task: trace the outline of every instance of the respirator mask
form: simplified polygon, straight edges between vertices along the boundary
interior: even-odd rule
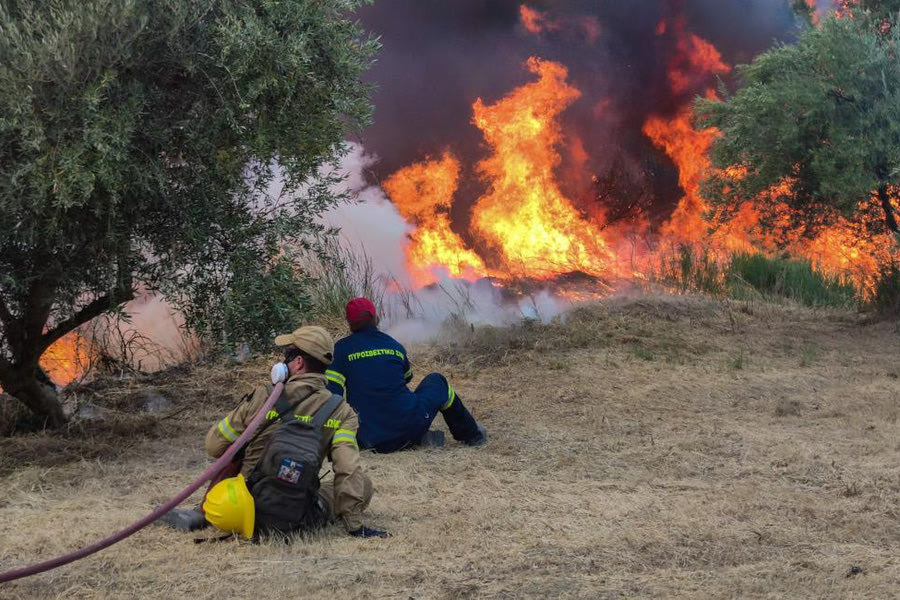
[[[271,370],[271,381],[273,385],[286,381],[289,375],[289,370],[287,366],[284,362],[279,362],[274,364]]]
[[[275,385],[279,383],[286,382],[290,375],[288,364],[303,353],[297,348],[292,348],[285,351],[285,355],[284,360],[273,365],[270,373],[272,384]]]

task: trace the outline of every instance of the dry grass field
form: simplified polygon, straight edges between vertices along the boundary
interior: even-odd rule
[[[900,338],[896,323],[864,323],[855,315],[752,303],[728,303],[692,297],[640,296],[607,300],[572,312],[565,323],[527,323],[509,329],[462,329],[448,342],[411,349],[418,378],[433,369],[445,372],[491,436],[488,446],[474,450],[450,442],[444,448],[362,458],[377,488],[369,520],[394,534],[387,540],[357,540],[335,527],[291,544],[193,543],[195,536],[151,526],[112,548],[66,567],[0,587],[2,598],[507,598],[888,598],[900,596]],[[201,443],[206,429],[231,406],[239,392],[268,377],[267,362],[187,369],[94,391],[105,420],[74,426],[69,438],[32,434],[0,439],[0,571],[53,556],[99,539],[138,518],[184,486],[208,464]],[[162,413],[134,415],[150,388],[173,401]],[[80,403],[91,397],[85,390],[75,394]]]

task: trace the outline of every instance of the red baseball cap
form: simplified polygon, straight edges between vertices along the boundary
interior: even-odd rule
[[[345,312],[347,323],[352,324],[376,318],[376,307],[372,301],[364,297],[360,297],[352,300],[347,303]]]

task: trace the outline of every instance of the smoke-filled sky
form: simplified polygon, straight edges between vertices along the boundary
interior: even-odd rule
[[[707,77],[680,95],[672,93],[666,73],[677,42],[671,25],[681,18],[686,30],[714,44],[728,65],[746,62],[778,40],[789,40],[797,27],[788,0],[535,0],[523,3],[542,15],[540,33],[529,32],[521,20],[521,0],[376,0],[375,4],[361,9],[358,15],[365,28],[381,36],[383,48],[367,78],[378,86],[372,98],[376,108],[374,124],[361,134],[364,147],[380,159],[372,170],[382,180],[399,168],[450,149],[467,165],[458,194],[465,196],[453,208],[461,212],[482,190],[471,167],[487,153],[481,134],[472,124],[472,103],[479,97],[489,104],[534,78],[522,65],[530,55],[559,62],[569,68],[569,82],[583,94],[561,117],[565,133],[579,138],[588,155],[587,171],[565,190],[583,204],[585,194],[590,195],[590,177],[617,169],[639,174],[661,211],[678,197],[677,176],[667,158],[646,139],[640,128],[649,114],[668,115],[715,81]],[[659,22],[668,21],[669,33],[659,34]]]

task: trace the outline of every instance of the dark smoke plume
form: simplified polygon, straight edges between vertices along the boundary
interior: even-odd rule
[[[363,134],[362,143],[382,159],[373,169],[380,179],[409,164],[451,149],[466,166],[452,215],[455,223],[466,223],[468,207],[484,189],[472,168],[487,153],[480,133],[471,123],[473,102],[479,97],[489,104],[532,79],[522,65],[530,55],[562,63],[569,68],[569,81],[583,94],[563,115],[564,131],[579,138],[590,159],[577,176],[565,178],[566,192],[588,211],[590,202],[616,201],[597,189],[598,180],[620,188],[620,195],[645,196],[651,217],[663,218],[680,195],[674,166],[640,131],[649,114],[669,115],[716,81],[710,80],[681,94],[673,94],[666,72],[674,51],[675,35],[658,33],[659,22],[682,20],[686,30],[712,43],[729,65],[746,62],[778,40],[790,40],[797,26],[788,0],[586,0],[557,1],[461,0],[380,0],[358,12],[364,27],[382,36],[383,50],[368,76],[377,85],[375,123]],[[522,4],[544,16],[540,33],[528,32],[519,14]]]

